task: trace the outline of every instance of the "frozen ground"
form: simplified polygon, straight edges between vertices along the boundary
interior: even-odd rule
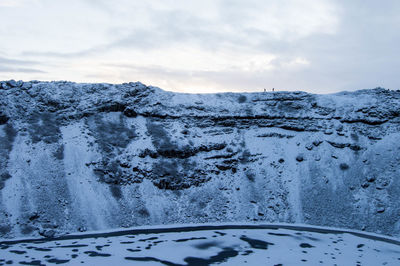
[[[81,265],[214,265],[347,265],[398,265],[400,261],[400,242],[393,239],[389,239],[379,236],[350,232],[338,231],[322,228],[268,225],[201,225],[201,226],[143,229],[120,232],[90,234],[86,235],[70,236],[64,238],[51,240],[23,240],[4,242],[0,242],[0,265],[9,264],[42,265],[60,264]]]
[[[168,92],[139,83],[115,84],[79,84],[68,82],[24,82],[0,81],[0,236],[4,238],[50,236],[58,236],[79,231],[105,230],[146,225],[222,222],[273,222],[296,223],[355,229],[395,236],[400,234],[400,92],[378,89],[323,95],[309,94],[302,92],[196,94],[183,94]]]

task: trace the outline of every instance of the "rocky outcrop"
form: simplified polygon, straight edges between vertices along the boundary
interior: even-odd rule
[[[326,95],[315,95],[302,92],[191,94],[172,93],[138,83],[115,84],[79,84],[68,82],[6,81],[0,83],[0,234],[4,237],[45,234],[57,235],[75,231],[105,229],[151,224],[230,221],[295,222],[358,229],[393,235],[400,235],[400,200],[397,196],[400,191],[399,168],[400,92],[381,89],[366,90]]]

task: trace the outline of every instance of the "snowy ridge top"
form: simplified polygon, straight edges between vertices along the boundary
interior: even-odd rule
[[[79,119],[97,112],[123,111],[127,114],[141,114],[145,116],[166,117],[194,117],[271,118],[280,118],[293,119],[297,118],[320,119],[336,119],[342,122],[374,124],[382,124],[393,119],[397,120],[400,114],[400,92],[387,90],[380,88],[324,95],[311,94],[304,92],[227,93],[205,94],[194,94],[169,92],[137,82],[118,84],[96,83],[98,84],[68,82],[62,81],[49,82],[33,81],[25,82],[12,80],[0,82],[0,115],[7,118],[24,119],[26,115],[38,112],[47,112],[54,113],[64,119]]]

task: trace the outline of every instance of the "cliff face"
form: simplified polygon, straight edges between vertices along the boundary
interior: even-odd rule
[[[324,95],[315,95],[302,92],[195,94],[182,94],[167,92],[138,83],[118,84],[79,84],[67,82],[20,82],[8,81],[0,83],[0,237],[8,238],[26,236],[62,234],[68,232],[129,227],[137,225],[225,221],[292,222],[357,229],[400,236],[400,92],[379,89]]]

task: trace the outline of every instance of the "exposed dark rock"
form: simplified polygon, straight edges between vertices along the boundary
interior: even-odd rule
[[[360,123],[368,125],[380,125],[385,123],[389,120],[387,119],[370,119],[364,118],[366,119],[345,119],[341,120],[341,122],[346,123],[352,124],[355,123]]]
[[[110,186],[111,195],[115,198],[118,199],[122,198],[122,192],[120,186],[118,186],[114,184]]]
[[[114,102],[116,103],[107,103],[99,107],[98,110],[100,112],[124,112],[125,115],[125,111],[126,105],[118,102]],[[128,112],[129,114],[129,111]]]
[[[137,113],[132,108],[128,107],[129,108],[124,109],[123,114],[124,112],[124,115],[128,117],[133,118],[137,117]]]
[[[361,149],[363,148],[358,145],[354,144],[350,144],[349,147],[350,149],[354,151],[358,151],[363,150]]]
[[[327,141],[329,144],[336,148],[338,148],[342,149],[349,146],[351,144],[345,143],[338,143],[330,141]]]
[[[241,103],[243,103],[247,101],[247,97],[243,95],[240,95],[238,98],[238,102]]]
[[[9,80],[8,82],[7,80],[7,85],[11,87],[17,87],[18,85],[16,81],[14,80]]]
[[[313,143],[314,146],[318,147],[323,141],[319,140],[314,140]]]
[[[4,188],[5,184],[5,181],[11,178],[12,176],[7,172],[3,173],[0,176],[0,190]]]
[[[0,112],[0,125],[6,124],[8,121],[9,119],[10,118]]]
[[[361,184],[361,187],[364,188],[364,189],[369,187],[369,183],[367,182],[365,182]]]
[[[295,137],[291,135],[287,135],[276,133],[269,133],[267,134],[263,134],[256,136],[259,137],[263,137],[261,138],[270,137],[286,138],[288,138],[289,139]]]
[[[203,145],[196,147],[185,146],[180,148],[174,145],[166,145],[162,146],[156,151],[152,151],[148,149],[143,150],[139,155],[139,157],[144,158],[147,156],[149,156],[154,159],[159,157],[170,158],[174,158],[185,159],[196,155],[197,153],[202,152],[218,151],[223,149],[228,145],[225,143],[215,143],[217,144]],[[209,157],[205,159],[227,158],[230,158],[230,155],[219,155],[216,157]]]
[[[300,132],[305,131],[305,127],[301,125],[283,125],[279,127],[283,129],[290,130]],[[310,131],[314,131],[316,130],[312,130]]]
[[[309,143],[311,144],[308,144],[305,146],[307,150],[312,150],[313,148],[313,144]]]
[[[63,160],[64,158],[64,146],[62,143],[53,154],[55,157],[56,158],[59,160]]]
[[[142,208],[138,210],[138,212],[141,216],[145,217],[149,217],[150,215],[150,214],[146,208]]]
[[[216,166],[219,170],[224,171],[231,169],[233,167],[230,165],[216,165]]]
[[[345,163],[341,163],[339,166],[341,170],[348,170],[349,169],[349,165]]]
[[[95,115],[88,120],[88,124],[90,129],[92,133],[95,137],[101,148],[104,153],[110,153],[119,148],[126,148],[129,143],[136,137],[135,129],[127,126],[125,123],[123,116],[119,116],[118,121],[108,121],[100,115]]]
[[[128,163],[124,162],[121,162],[119,163],[120,167],[125,168],[130,168],[131,167]]]
[[[237,154],[239,153],[237,152],[233,152],[234,153],[225,154],[217,155],[209,157],[206,157],[205,160],[218,159],[226,159],[231,158]],[[232,152],[232,150],[230,151]],[[228,149],[227,150],[228,152]]]
[[[29,216],[29,220],[32,221],[38,219],[40,216],[38,212],[34,212]]]
[[[119,185],[125,184],[131,181],[134,182],[140,182],[140,180],[137,180],[137,176],[133,175],[129,168],[125,168],[121,167],[117,161],[113,160],[105,160],[94,164],[95,168],[93,170],[96,175],[99,179],[99,181],[109,184],[114,184]],[[116,191],[115,189],[110,191]]]
[[[60,124],[55,115],[49,112],[44,112],[42,113],[35,113],[28,117],[29,125],[28,131],[31,136],[32,142],[35,143],[42,141],[48,144],[54,143],[61,139],[61,133],[59,128]]]
[[[245,175],[249,181],[254,182],[255,180],[255,173],[253,171],[249,170],[250,171],[246,171],[245,174]]]
[[[198,186],[205,182],[209,181],[210,178],[205,171],[198,167],[196,162],[188,159],[165,159],[153,163],[152,170],[147,174],[147,178],[151,179],[154,185],[161,189],[168,189],[173,190],[186,189],[192,186]]]
[[[385,209],[384,207],[380,207],[377,209],[377,213],[382,213],[386,210]]]
[[[40,235],[45,237],[46,238],[53,238],[55,236],[56,232],[55,230],[51,229],[43,229],[45,230],[40,230],[39,233]]]
[[[361,148],[360,146],[356,144],[346,143],[340,143],[329,141],[327,141],[330,145],[336,148],[338,148],[342,149],[347,147],[354,151],[358,151],[362,150],[362,146]]]

